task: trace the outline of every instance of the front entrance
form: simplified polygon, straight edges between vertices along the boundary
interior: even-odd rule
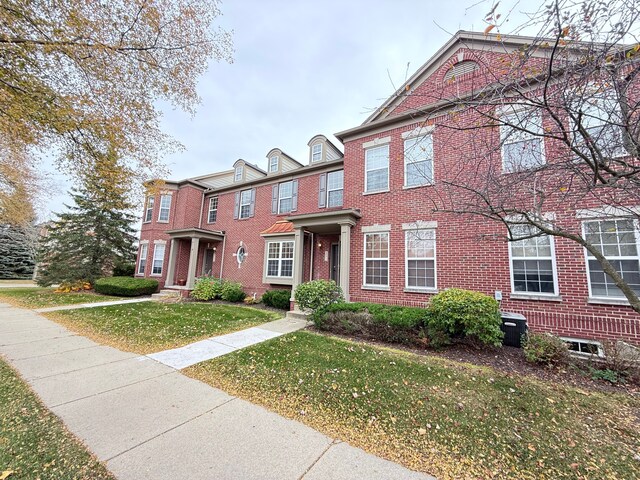
[[[210,276],[212,275],[212,271],[215,253],[215,249],[207,248],[204,253],[203,275]]]
[[[340,276],[339,272],[340,268],[340,246],[337,242],[331,245],[330,252],[330,279],[334,281],[338,284],[340,283],[339,280]]]

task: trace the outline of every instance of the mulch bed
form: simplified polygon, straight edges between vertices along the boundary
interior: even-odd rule
[[[615,384],[602,380],[594,380],[585,371],[590,360],[577,358],[573,359],[571,364],[557,367],[549,367],[533,364],[526,361],[521,349],[512,347],[503,347],[499,349],[488,348],[478,349],[463,343],[454,344],[441,350],[429,350],[409,347],[405,345],[392,344],[333,333],[329,334],[334,336],[371,345],[390,347],[419,355],[440,357],[459,362],[486,367],[490,367],[509,376],[520,375],[534,376],[538,379],[571,386],[585,390],[605,392],[627,393],[633,395],[640,395],[640,384]],[[328,333],[312,326],[307,329],[324,334]]]

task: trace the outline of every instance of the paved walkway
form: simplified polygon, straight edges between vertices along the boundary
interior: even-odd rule
[[[414,472],[324,435],[300,423],[292,421],[185,376],[179,372],[148,357],[127,353],[101,345],[74,333],[32,311],[16,308],[0,303],[0,353],[17,369],[50,409],[96,454],[120,480],[158,480],[179,478],[229,480],[334,480],[433,479],[428,476]]]
[[[126,304],[133,303],[137,303],[151,301],[153,299],[149,296],[132,299],[96,302],[85,303],[42,308],[34,309],[35,312],[42,313],[87,308],[92,308],[106,306]]]
[[[0,283],[0,288],[33,288],[37,287],[37,285],[33,283],[22,283],[24,284],[16,283],[12,284],[8,283]]]

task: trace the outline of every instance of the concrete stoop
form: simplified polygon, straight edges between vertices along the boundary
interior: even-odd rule
[[[177,300],[181,298],[181,294],[180,291],[168,289],[162,289],[157,293],[151,294],[151,298],[156,301],[160,301]]]
[[[310,321],[310,312],[304,312],[300,310],[291,310],[293,311],[288,311],[285,318],[291,320],[301,320]]]

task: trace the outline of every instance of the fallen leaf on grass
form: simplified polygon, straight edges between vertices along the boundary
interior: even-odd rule
[[[4,480],[6,479],[14,473],[16,472],[12,470],[4,470],[0,476],[0,480]]]

